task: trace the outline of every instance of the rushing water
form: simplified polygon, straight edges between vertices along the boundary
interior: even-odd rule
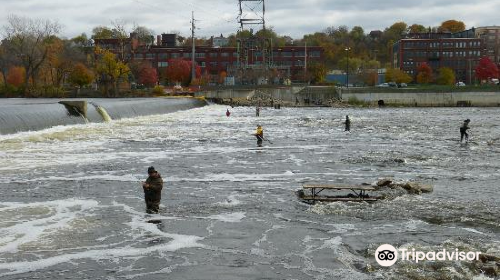
[[[489,279],[468,262],[423,263],[399,263],[389,269],[378,267],[373,257],[375,249],[384,243],[427,249],[457,248],[500,255],[500,210],[498,190],[500,179],[500,109],[415,109],[265,109],[257,119],[253,108],[235,108],[230,118],[226,118],[224,106],[210,106],[188,111],[101,123],[85,124],[0,136],[0,279],[374,279]],[[421,196],[405,195],[392,200],[373,203],[338,203],[310,206],[298,202],[293,192],[306,182],[335,183],[370,183],[388,175],[400,180],[413,180],[433,184],[436,191]],[[161,215],[146,215],[140,183],[149,165],[154,165],[165,179]],[[458,142],[458,128],[465,117],[472,119],[471,143],[465,145]],[[252,134],[257,124],[262,124],[267,137],[274,143],[259,149]],[[347,113],[352,119],[352,133],[345,133],[341,123]],[[163,220],[159,225],[145,222],[151,218]]]

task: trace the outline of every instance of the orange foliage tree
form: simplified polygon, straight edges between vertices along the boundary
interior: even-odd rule
[[[438,29],[439,32],[449,32],[454,33],[464,31],[466,27],[464,22],[455,20],[448,20],[443,22],[442,22],[441,26]]]
[[[26,72],[24,68],[22,67],[14,66],[9,69],[6,79],[8,85],[9,84],[16,87],[19,87],[23,85],[25,81],[26,77]]]
[[[81,63],[77,63],[73,68],[69,76],[69,81],[71,84],[79,86],[80,88],[91,83],[93,81],[94,77],[93,73],[83,64]]]
[[[426,63],[422,63],[417,69],[418,74],[417,75],[417,83],[422,84],[427,84],[432,82],[433,81],[432,70],[430,66]]]

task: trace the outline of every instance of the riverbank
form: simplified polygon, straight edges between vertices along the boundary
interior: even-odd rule
[[[257,106],[274,107],[277,103],[283,107],[347,107],[351,106],[374,107],[382,106],[403,107],[500,107],[500,91],[492,87],[473,87],[464,89],[447,87],[417,88],[400,89],[394,88],[362,88],[346,89],[331,87],[320,87],[308,86],[302,87],[236,89],[230,88],[196,93],[196,96],[203,96],[214,103],[232,106]]]

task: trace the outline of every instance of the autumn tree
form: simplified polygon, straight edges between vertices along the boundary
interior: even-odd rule
[[[76,63],[86,63],[86,55],[70,40],[62,40],[56,37],[53,37],[48,40],[48,49],[46,62],[41,66],[41,78],[45,79],[45,84],[57,88],[61,87],[72,70]]]
[[[6,83],[15,87],[18,88],[24,85],[26,74],[25,68],[17,66],[12,66],[8,71],[8,73],[6,77]]]
[[[386,72],[386,81],[389,82],[394,82],[398,84],[405,83],[409,83],[413,80],[412,77],[405,72],[399,69],[393,68],[389,68]]]
[[[1,77],[5,88],[6,87],[7,87],[6,79],[8,70],[10,66],[12,63],[12,58],[7,51],[4,45],[2,44],[0,44],[0,69]]]
[[[49,20],[33,19],[12,15],[7,18],[7,25],[4,27],[5,39],[4,43],[9,54],[18,60],[19,64],[23,66],[26,71],[25,81],[24,82],[25,88],[28,88],[29,81],[36,82],[38,72],[48,56],[49,48],[48,40],[59,32],[60,26],[57,22],[53,22]]]
[[[165,71],[166,71],[166,76],[167,80],[171,83],[181,83],[185,86],[189,85],[191,81],[191,61],[180,59],[172,59],[168,61],[168,66]],[[201,75],[201,69],[198,65],[196,68],[196,78],[199,78]]]
[[[426,63],[422,63],[421,65],[417,67],[417,83],[422,84],[428,84],[432,82],[433,80],[432,70],[430,66]]]
[[[452,69],[445,67],[439,69],[439,73],[437,79],[436,78],[436,83],[442,85],[454,85],[455,83],[456,78],[455,77],[455,73]]]
[[[440,27],[438,27],[438,31],[441,32],[449,32],[454,33],[464,31],[466,27],[464,22],[455,20],[448,20],[441,23]]]
[[[227,78],[227,72],[225,71],[223,71],[219,73],[219,79],[218,83],[220,84],[224,84],[225,82],[226,76]]]
[[[482,57],[484,58],[481,58],[478,65],[475,70],[476,70],[476,76],[479,80],[484,81],[488,81],[493,78],[499,78],[499,70],[497,66],[487,57]]]
[[[93,81],[94,77],[93,73],[82,63],[78,63],[73,66],[73,67],[70,73],[68,81],[72,84],[77,86],[80,88],[89,84]]]
[[[327,76],[328,70],[325,65],[326,64],[314,62],[316,63],[310,63],[312,64],[308,67],[308,71],[310,75],[311,81],[311,82],[316,84],[325,82],[326,76]]]
[[[423,33],[428,32],[428,30],[425,26],[418,24],[413,24],[407,29],[409,29],[408,32],[411,33]]]
[[[96,52],[98,53],[99,57],[96,63],[96,71],[99,76],[100,83],[104,84],[105,88],[105,94],[110,95],[109,89],[109,85],[111,85],[113,89],[113,96],[118,96],[118,88],[120,83],[123,79],[127,77],[130,71],[129,67],[124,63],[117,59],[116,55],[107,50],[103,50],[97,49]]]
[[[158,82],[158,74],[156,68],[154,68],[149,65],[142,65],[142,66],[139,71],[139,83],[150,87],[156,85]]]

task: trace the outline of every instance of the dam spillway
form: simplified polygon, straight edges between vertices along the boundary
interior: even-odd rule
[[[124,98],[122,99],[80,99],[76,100],[66,99],[4,99],[0,100],[0,134],[10,134],[25,131],[34,131],[62,125],[84,124],[90,122],[105,122],[107,118],[102,116],[104,111],[112,120],[150,115],[165,114],[204,106],[207,103],[203,100],[194,98]]]

